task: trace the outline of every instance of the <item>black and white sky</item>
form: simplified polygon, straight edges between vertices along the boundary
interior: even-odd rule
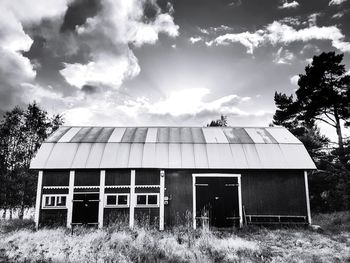
[[[50,113],[63,113],[67,125],[203,125],[223,114],[228,115],[231,126],[265,126],[270,123],[275,109],[273,97],[275,91],[292,94],[297,87],[298,74],[302,72],[313,56],[321,52],[334,50],[338,53],[345,53],[344,62],[350,66],[350,0],[167,0],[1,0],[2,17],[0,24],[0,113],[35,100]]]

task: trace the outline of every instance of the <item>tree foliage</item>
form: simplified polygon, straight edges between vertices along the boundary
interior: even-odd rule
[[[227,116],[223,115],[221,115],[220,119],[214,120],[212,120],[208,125],[207,123],[207,127],[226,127],[227,125]]]
[[[29,170],[30,161],[34,156],[40,146],[45,139],[63,123],[61,115],[56,115],[49,117],[48,113],[42,109],[34,102],[24,110],[18,107],[6,113],[0,122],[0,182],[1,184],[0,207],[4,209],[15,208],[21,208],[22,213],[25,207],[29,207],[33,205],[35,195],[36,179],[36,174]]]
[[[350,200],[349,196],[350,190],[350,165],[349,161],[350,153],[349,141],[343,135],[343,129],[347,129],[350,123],[350,94],[349,90],[350,84],[350,78],[346,73],[345,66],[341,63],[343,58],[342,54],[338,55],[333,52],[329,52],[314,56],[311,65],[306,66],[304,74],[300,74],[298,83],[299,87],[296,91],[296,98],[285,94],[276,92],[274,98],[277,109],[273,118],[273,123],[287,128],[302,141],[318,167],[318,171],[314,172],[310,177],[311,200],[315,208],[319,211],[348,209]],[[328,138],[322,135],[317,125],[321,122],[335,129],[337,136],[337,147],[333,147]]]

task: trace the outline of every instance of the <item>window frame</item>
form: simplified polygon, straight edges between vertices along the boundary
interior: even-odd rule
[[[145,208],[160,207],[160,204],[159,193],[135,193],[135,207],[138,208]],[[146,204],[137,204],[137,197],[140,196],[146,196]],[[149,204],[149,196],[156,196],[157,198],[157,203],[155,204]]]
[[[104,207],[107,208],[129,208],[130,206],[130,194],[128,193],[107,193],[109,194],[105,194],[105,202]],[[118,204],[118,197],[121,196],[127,196],[127,204],[121,204],[123,205]],[[111,204],[107,204],[107,200],[108,196],[115,196],[116,198],[116,204],[112,205]]]
[[[42,204],[41,208],[44,209],[67,209],[67,205],[68,195],[66,194],[43,194],[42,197]],[[47,206],[46,203],[46,199],[47,197],[50,198],[54,197],[54,202],[53,206]],[[65,205],[64,206],[60,205],[56,205],[60,202],[57,201],[63,198],[61,197],[65,197],[66,199]]]

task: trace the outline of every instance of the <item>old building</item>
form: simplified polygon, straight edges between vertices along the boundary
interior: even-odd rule
[[[292,223],[311,224],[308,190],[307,171],[316,168],[302,143],[283,127],[255,128],[217,127],[60,127],[41,147],[31,164],[31,168],[39,171],[35,218],[37,226],[55,224],[70,227],[75,224],[95,224],[102,227],[122,218],[128,222],[131,228],[139,219],[158,225],[160,229],[190,222],[195,228],[207,222],[211,227],[226,228],[246,224],[262,223],[281,224]]]

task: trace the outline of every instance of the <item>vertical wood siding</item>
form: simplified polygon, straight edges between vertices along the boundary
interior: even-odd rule
[[[221,169],[215,170],[199,169],[177,170],[168,168],[165,172],[165,197],[168,198],[168,204],[165,204],[165,227],[169,227],[181,224],[186,224],[188,220],[192,221],[192,173],[224,173],[241,174],[242,186],[242,204],[247,215],[283,215],[306,216],[307,212],[305,192],[304,172],[300,170],[235,170]],[[69,182],[69,170],[55,170],[51,171],[45,170],[43,176],[43,186],[68,186]],[[130,185],[130,169],[123,169],[119,170],[106,170],[106,186],[111,185]],[[91,185],[99,186],[100,170],[89,170],[76,170],[76,174],[75,185],[87,186]],[[160,172],[156,169],[138,169],[136,172],[136,185],[159,185]],[[40,223],[50,224],[56,220],[58,224],[64,224],[66,210],[62,210],[55,212],[55,210],[45,210],[41,209]],[[135,220],[139,217],[149,217],[154,224],[159,218],[159,208],[135,208]],[[105,209],[105,225],[112,221],[120,214],[124,214],[123,209]],[[129,188],[116,189],[106,188],[105,193],[130,192]],[[136,192],[155,192],[159,193],[159,188],[136,188]],[[46,193],[57,194],[67,190],[57,189],[52,189],[43,191]]]
[[[75,173],[75,177],[74,186],[99,186],[100,182],[100,170],[93,170],[83,169],[81,170],[76,170]]]
[[[244,206],[246,214],[255,215],[282,215],[307,216],[303,171],[295,170],[201,170],[167,170],[165,178],[165,188],[166,186],[165,196],[169,198],[169,203],[165,207],[165,222],[167,227],[186,223],[186,211],[192,211],[192,173],[224,173],[241,174],[242,186],[242,205]]]
[[[149,170],[144,170],[138,169],[140,170],[136,170],[136,174],[135,183],[137,185],[159,185],[160,183],[160,174],[159,170],[153,170],[155,169]]]
[[[303,171],[249,171],[242,173],[242,198],[246,214],[255,215],[297,215],[304,216],[307,214],[306,205]]]
[[[126,169],[124,170],[106,170],[106,181],[105,185],[107,186],[114,185],[130,185],[130,169],[126,170]]]
[[[40,227],[46,227],[44,226],[55,227],[60,226],[64,227],[66,226],[67,216],[67,209],[48,209],[50,210],[41,209],[39,222]]]
[[[69,170],[45,170],[43,174],[43,186],[68,186],[69,184]]]

